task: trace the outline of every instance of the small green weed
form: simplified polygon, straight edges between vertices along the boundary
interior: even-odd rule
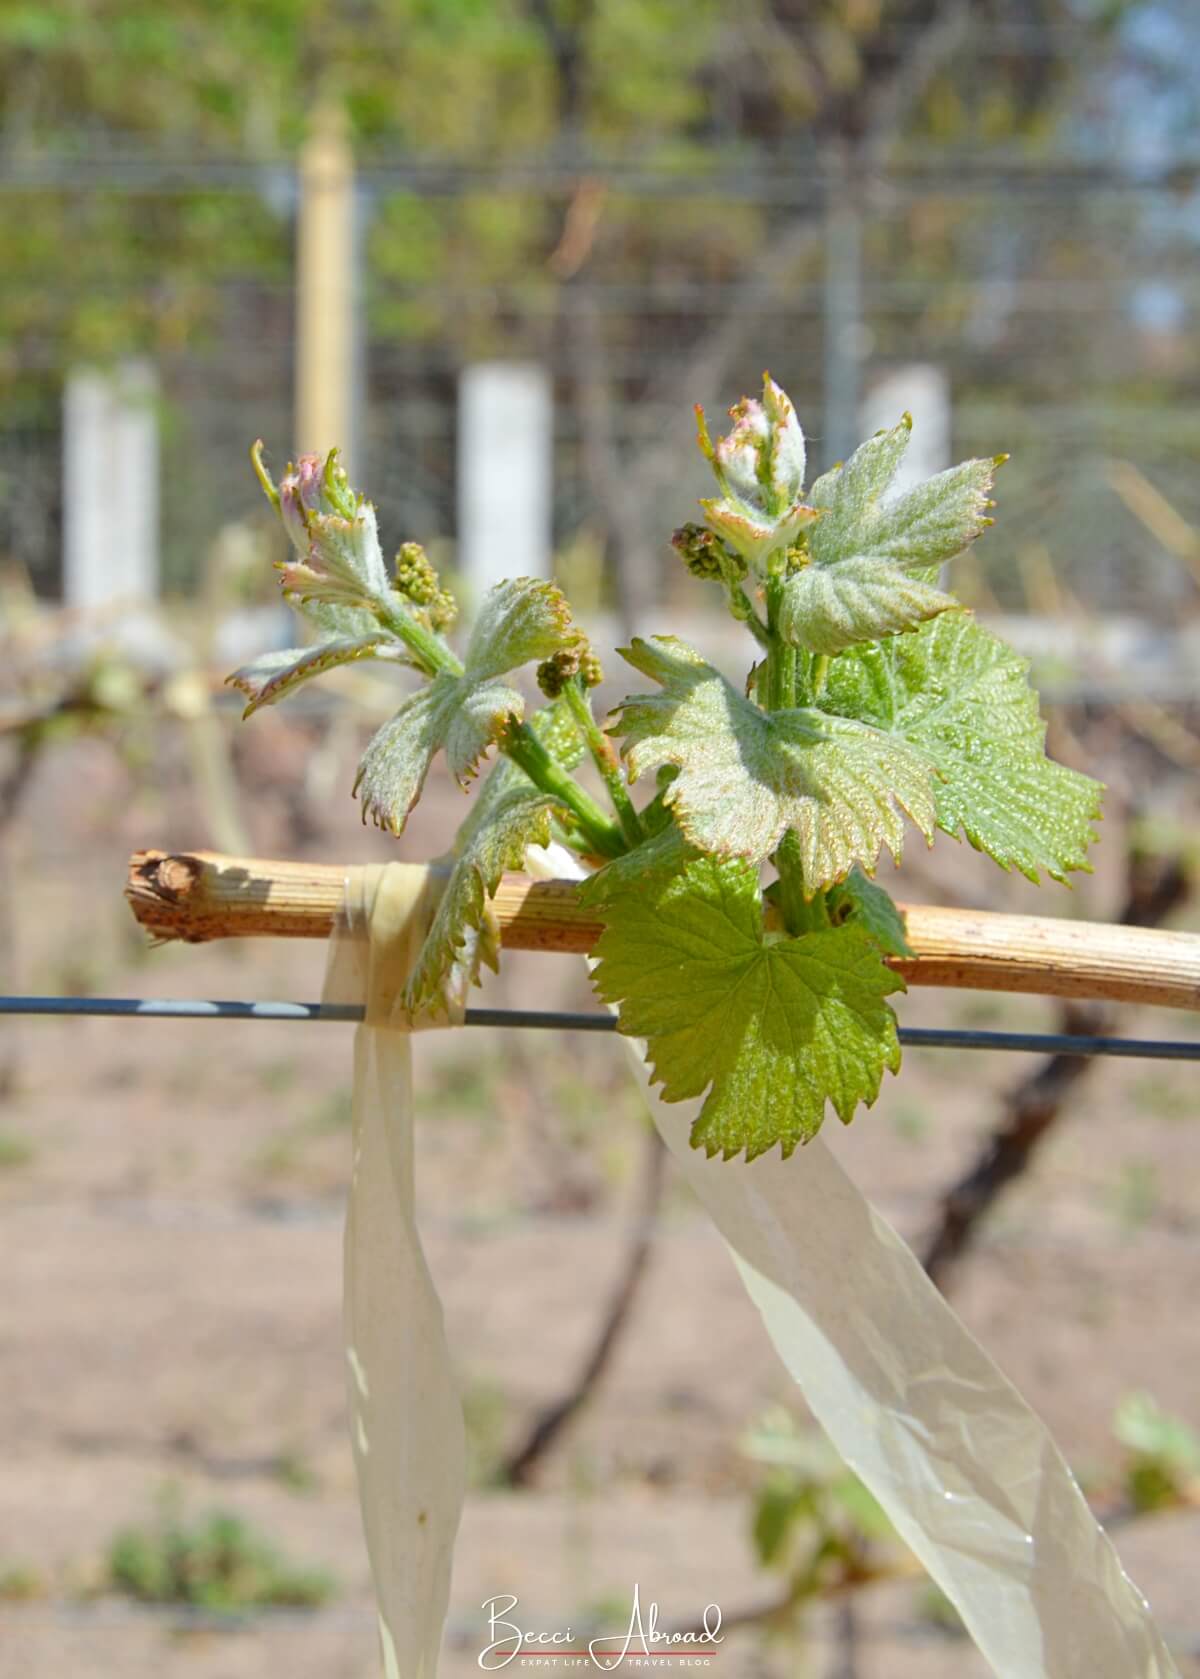
[[[47,1581],[40,1571],[28,1564],[16,1563],[0,1568],[0,1602],[7,1603],[30,1602],[45,1596],[48,1589]]]
[[[0,1170],[18,1168],[29,1164],[33,1158],[35,1151],[32,1143],[24,1137],[14,1132],[0,1131]]]
[[[474,1487],[496,1485],[511,1420],[511,1405],[504,1389],[487,1382],[473,1382],[462,1394],[467,1443],[469,1484]]]
[[[1133,1086],[1132,1095],[1137,1108],[1159,1118],[1174,1121],[1189,1119],[1198,1109],[1190,1079],[1185,1082],[1171,1076],[1168,1071],[1150,1074],[1138,1080]]]
[[[1158,1175],[1153,1162],[1139,1159],[1129,1159],[1122,1163],[1116,1180],[1108,1191],[1108,1204],[1117,1222],[1124,1231],[1133,1233],[1143,1228],[1154,1218],[1160,1203],[1160,1191]]]
[[[925,1141],[931,1128],[930,1116],[926,1109],[911,1102],[900,1102],[893,1111],[892,1119],[894,1131],[907,1142],[920,1143]]]
[[[1112,1430],[1128,1455],[1123,1466],[1122,1489],[1130,1505],[1139,1512],[1147,1512],[1190,1502],[1200,1479],[1200,1438],[1181,1420],[1163,1411],[1149,1394],[1141,1392],[1126,1395],[1117,1407]]]
[[[280,1454],[274,1468],[274,1475],[279,1484],[298,1496],[309,1496],[318,1490],[319,1477],[299,1451],[287,1450]]]
[[[323,1571],[299,1569],[284,1559],[275,1548],[236,1515],[215,1511],[188,1525],[173,1516],[164,1516],[154,1526],[125,1528],[114,1537],[107,1555],[106,1582],[109,1589],[146,1603],[191,1605],[221,1614],[266,1606],[314,1608],[325,1602],[335,1590],[332,1578]]]

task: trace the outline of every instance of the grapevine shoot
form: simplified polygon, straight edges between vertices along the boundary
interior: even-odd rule
[[[594,868],[581,893],[604,927],[594,950],[593,984],[626,1033],[646,1040],[653,1074],[668,1102],[706,1096],[691,1141],[710,1155],[753,1158],[779,1145],[784,1157],[818,1133],[828,1106],[847,1124],[901,1060],[890,996],[904,986],[884,958],[905,953],[903,918],[873,876],[884,848],[899,862],[909,823],[930,843],[939,829],[1035,881],[1083,871],[1099,808],[1099,784],[1051,760],[1026,662],[985,628],[942,586],[941,571],[989,526],[993,477],[1004,457],[970,460],[899,494],[893,488],[912,430],[908,415],[807,486],[805,437],[788,396],[766,375],[761,398],[735,403],[730,433],[713,441],[701,412],[698,436],[719,492],[671,539],[689,574],[713,588],[753,642],[754,664],[736,684],[680,639],[655,634],[619,651],[643,683],[601,722],[592,703],[601,665],[554,583],[515,578],[488,593],[459,655],[448,639],[459,609],[418,544],[404,543],[388,569],[371,504],[351,487],[336,455],[302,457],[275,485],[256,444],[253,463],[294,549],[280,568],[284,593],[317,632],[312,644],[265,655],[230,676],[254,713],[328,670],[365,659],[396,663],[418,680],[365,749],[354,786],[366,821],[401,834],[438,752],[464,788],[488,765],[454,845],[451,874],[407,987],[409,1009],[436,1009],[453,979],[499,957],[488,905],[504,872],[523,868],[526,848],[559,840]],[[545,703],[530,714],[514,673],[532,664]],[[603,804],[576,776],[585,759],[596,769]]]

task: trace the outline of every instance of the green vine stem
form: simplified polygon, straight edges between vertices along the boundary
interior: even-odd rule
[[[794,936],[831,926],[825,893],[819,893],[807,900],[803,892],[799,837],[794,830],[789,830],[771,859],[779,878],[773,898],[787,932]]]
[[[636,829],[631,833],[622,814],[620,828],[611,821],[567,771],[554,759],[525,723],[513,718],[498,743],[501,750],[520,766],[539,789],[560,799],[571,811],[590,847],[607,858],[619,855],[643,838],[633,807],[628,805]],[[463,675],[463,665],[443,641],[409,614],[381,601],[376,604],[376,614],[385,626],[405,642],[429,674]],[[591,718],[591,728],[612,755],[612,749]],[[628,804],[628,794],[621,780],[621,790]],[[589,719],[592,713],[585,699],[584,706]],[[593,742],[585,735],[590,749]]]
[[[572,813],[583,836],[592,850],[606,858],[620,856],[630,848],[620,827],[605,814],[590,796],[550,754],[525,723],[512,718],[498,742],[502,751],[523,770],[539,789],[559,799]]]
[[[441,639],[408,612],[394,608],[388,602],[375,598],[373,610],[383,626],[404,642],[414,654],[428,675],[444,673],[457,677],[463,674],[463,665]]]
[[[613,743],[600,729],[595,719],[589,697],[581,679],[575,676],[564,683],[562,692],[594,763],[603,781],[629,847],[637,846],[645,837],[641,821],[632,802]]]
[[[772,646],[771,636],[741,584],[726,582],[728,608],[734,619],[745,624],[761,647],[769,654]]]

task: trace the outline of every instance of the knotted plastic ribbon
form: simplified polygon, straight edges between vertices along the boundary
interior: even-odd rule
[[[907,1246],[857,1189],[819,1136],[789,1160],[766,1154],[750,1163],[709,1160],[688,1141],[700,1103],[665,1104],[651,1086],[641,1044],[631,1046],[651,1114],[682,1174],[717,1226],[780,1357],[835,1447],[883,1507],[902,1538],[956,1607],[976,1644],[1001,1679],[1179,1679],[1143,1596],[1124,1571],[1047,1429],[961,1323]],[[583,878],[579,862],[561,846],[528,851],[527,868],[535,878]]]
[[[430,868],[392,863],[348,872],[343,917],[330,946],[323,1001],[365,1005],[365,1023],[356,1029],[354,1050],[353,1155],[344,1244],[344,1326],[347,1387],[354,1458],[366,1541],[376,1592],[386,1679],[434,1679],[449,1593],[453,1548],[465,1493],[466,1461],[462,1406],[446,1342],[442,1311],[422,1250],[415,1217],[411,1032],[415,1027],[461,1023],[461,997],[448,1018],[410,1020],[401,1002],[404,985],[433,915],[443,882]]]
[[[717,1226],[782,1360],[837,1449],[884,1507],[900,1535],[954,1603],[980,1650],[1002,1679],[1179,1679],[1142,1595],[1123,1571],[1045,1427],[959,1321],[903,1242],[856,1188],[819,1137],[789,1161],[765,1155],[752,1163],[709,1161],[687,1142],[698,1104],[664,1104],[650,1085],[640,1047],[630,1045],[655,1123],[684,1176]],[[346,925],[335,938],[326,981],[326,1002],[364,1002],[367,1016],[355,1043],[354,1164],[346,1231],[345,1321],[348,1389],[363,1518],[376,1590],[387,1679],[433,1679],[448,1597],[452,1551],[466,1483],[462,1412],[445,1341],[441,1310],[422,1254],[414,1216],[410,1030],[436,1021],[409,1021],[400,1003],[402,988],[436,904],[440,882],[426,869],[394,865],[354,872],[348,879]],[[528,852],[529,872],[539,878],[582,877],[571,854],[554,847]]]

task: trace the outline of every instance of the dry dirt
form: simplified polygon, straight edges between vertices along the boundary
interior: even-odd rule
[[[259,1679],[367,1679],[378,1666],[343,1416],[338,1324],[340,1215],[345,1168],[349,1027],[69,1020],[5,1025],[0,1048],[10,1087],[0,1106],[0,1212],[6,1279],[0,1323],[0,1580],[18,1569],[32,1581],[29,1601],[0,1601],[0,1679]],[[747,1529],[756,1471],[737,1438],[770,1404],[795,1403],[719,1243],[679,1185],[670,1183],[653,1263],[612,1369],[531,1490],[473,1492],[458,1554],[445,1673],[476,1673],[486,1596],[517,1593],[528,1625],[564,1626],[627,1606],[634,1582],[660,1602],[663,1624],[693,1620],[714,1599],[730,1614],[778,1589],[755,1564]],[[645,1125],[611,1042],[471,1034],[420,1040],[421,1178],[429,1256],[443,1294],[482,1469],[573,1373],[617,1274],[636,1203]],[[1200,1147],[1194,1070],[1162,1064],[1105,1063],[1085,1083],[1031,1176],[1007,1196],[953,1283],[957,1309],[1048,1421],[1072,1463],[1102,1489],[1121,1462],[1110,1421],[1121,1396],[1145,1388],[1168,1410],[1200,1425]],[[213,843],[189,790],[182,743],[166,738],[130,765],[100,740],[58,748],[41,767],[8,841],[16,937],[7,989],[180,996],[311,997],[319,993],[323,951],[293,944],[144,950],[119,897],[125,857],[135,845]],[[217,1507],[243,1514],[295,1560],[330,1570],[339,1589],[323,1610],[261,1614],[227,1631],[94,1592],[115,1530],[150,1518],[168,1486],[192,1515]],[[912,1051],[901,1076],[835,1145],[857,1178],[907,1236],[927,1228],[939,1191],[970,1157],[1028,1057]],[[719,1675],[966,1679],[985,1671],[968,1646],[921,1617],[919,1587],[903,1583],[857,1594],[853,1667],[836,1610],[812,1611],[801,1634],[733,1633],[712,1662]],[[341,858],[395,855],[392,843],[363,831],[342,789],[296,832],[305,737],[268,718],[240,768],[263,788],[248,821],[260,849]],[[1193,1586],[1200,1518],[1174,1511],[1123,1529],[1119,1547],[1192,1675],[1200,1674],[1200,1613]],[[1012,884],[945,842],[905,888],[908,896],[1102,915],[1112,910],[1122,846],[1119,825],[1107,834],[1104,869],[1074,900]],[[900,1000],[906,1022],[1053,1027],[1053,1008],[1038,1001],[929,993]],[[587,1006],[578,962],[519,958],[488,991],[494,1001]],[[442,787],[401,853],[427,854],[457,812],[457,795]],[[1141,1010],[1121,1022],[1130,1034],[1193,1035],[1196,1020]]]

